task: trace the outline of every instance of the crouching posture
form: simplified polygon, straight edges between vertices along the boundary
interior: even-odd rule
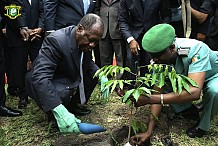
[[[77,26],[70,26],[56,31],[47,36],[44,41],[37,57],[33,64],[32,70],[26,74],[26,90],[29,96],[33,98],[41,109],[57,122],[60,132],[81,132],[78,126],[81,121],[74,116],[76,115],[85,115],[90,113],[91,111],[80,106],[87,102],[98,81],[97,78],[93,78],[95,72],[99,69],[92,59],[92,50],[101,38],[103,33],[103,24],[101,18],[94,14],[88,14],[83,17]],[[103,95],[108,97],[108,90],[104,90]],[[101,83],[108,79],[102,78]],[[81,103],[79,107],[77,103]]]
[[[169,104],[174,106],[175,112],[180,112],[187,109],[191,107],[191,101],[198,100],[200,97],[202,91],[203,93],[203,110],[197,123],[192,127],[187,130],[186,133],[189,137],[202,137],[206,131],[209,131],[212,117],[218,113],[218,71],[218,52],[212,51],[207,45],[202,42],[193,39],[183,38],[175,38],[175,31],[173,27],[167,24],[160,24],[151,28],[144,36],[142,42],[143,49],[149,52],[152,57],[153,61],[158,64],[164,64],[173,65],[177,74],[182,74],[194,80],[198,84],[198,88],[190,86],[190,95],[187,91],[183,90],[179,96],[178,93],[170,92],[166,93],[162,88],[162,92],[167,94],[162,94],[148,95],[149,97],[140,96],[137,102],[136,101],[136,106],[142,106],[147,104],[151,104],[151,113],[154,115],[159,116],[161,110],[162,104]],[[151,114],[150,118],[147,132],[138,134],[132,137],[132,143],[140,144],[147,140],[151,136],[155,123],[155,119]]]

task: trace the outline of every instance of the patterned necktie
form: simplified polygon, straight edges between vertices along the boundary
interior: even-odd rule
[[[80,69],[81,83],[79,85],[80,99],[82,105],[85,104],[86,100],[84,88],[83,75],[83,68],[82,70],[83,58],[84,52],[81,53],[80,65]]]

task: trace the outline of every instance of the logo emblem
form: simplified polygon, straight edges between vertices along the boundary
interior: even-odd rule
[[[192,62],[196,62],[200,60],[201,58],[199,54],[197,54],[192,58]]]
[[[5,10],[8,12],[4,15],[7,16],[11,19],[15,19],[19,16],[21,16],[20,12],[21,6],[12,5],[8,6],[5,6]]]

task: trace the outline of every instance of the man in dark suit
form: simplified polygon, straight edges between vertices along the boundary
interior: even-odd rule
[[[155,25],[159,23],[166,23],[170,22],[171,18],[171,12],[169,8],[168,10],[168,5],[167,0],[121,0],[120,2],[119,13],[119,17],[120,29],[127,43],[127,53],[126,66],[130,67],[131,70],[136,73],[135,63],[138,59],[140,66],[144,66],[149,64],[150,62],[150,58],[149,54],[142,49],[141,42],[144,33],[150,28]],[[143,75],[142,76],[147,72],[146,68],[141,68],[140,71],[140,75]],[[136,78],[130,74],[126,77],[130,79]]]
[[[22,5],[23,5],[22,9],[25,14],[24,21],[22,28],[27,30],[26,31],[30,34],[30,39],[25,41],[22,37],[21,37],[19,28],[17,28],[17,25],[9,25],[11,24],[13,20],[9,19],[7,20],[7,24],[6,28],[7,32],[7,37],[8,47],[10,51],[11,69],[12,78],[13,80],[20,100],[19,101],[18,108],[22,108],[26,107],[27,103],[27,95],[25,95],[25,74],[27,70],[27,66],[28,56],[29,55],[31,61],[33,62],[37,55],[42,43],[43,38],[42,33],[42,31],[44,27],[43,4],[43,0],[22,0]],[[35,37],[38,36],[37,40]]]
[[[71,115],[69,119],[64,119],[65,124],[69,123],[71,118],[75,119],[73,114],[69,113],[68,110],[71,111],[76,102],[80,100],[82,105],[87,102],[91,94],[97,83],[97,78],[93,78],[94,73],[99,69],[96,64],[92,61],[92,57],[91,52],[95,46],[97,42],[101,39],[103,32],[103,23],[101,19],[97,15],[93,14],[87,14],[80,21],[77,26],[70,26],[56,31],[47,36],[44,41],[37,57],[33,64],[32,71],[27,73],[26,78],[28,95],[33,98],[42,110],[48,114],[52,112],[59,123],[59,118],[56,117],[55,111],[65,111],[59,116],[65,118],[64,114],[65,115]],[[84,95],[85,99],[82,104],[82,93],[86,94]],[[84,90],[80,87],[84,84]],[[75,123],[74,121],[69,124]],[[58,122],[59,130],[60,126]]]
[[[105,66],[106,65],[111,65],[113,64],[113,60],[114,54],[115,52],[116,61],[116,65],[123,67],[124,66],[125,46],[125,42],[121,33],[119,29],[118,16],[118,11],[120,0],[97,0],[96,3],[95,13],[99,15],[102,19],[104,24],[104,32],[101,41],[99,42],[99,46],[101,63],[101,67]],[[117,93],[119,96],[123,96],[124,92],[118,87],[116,89]],[[121,75],[119,75],[118,78],[121,78]]]
[[[5,12],[3,7],[9,4],[16,4],[21,5],[21,2],[17,0],[17,1],[8,0],[7,2],[4,0],[0,3],[0,34],[0,116],[7,116],[11,117],[20,116],[22,115],[22,112],[11,109],[5,106],[5,104],[6,96],[4,86],[5,88],[5,69],[4,65],[5,65],[4,59],[3,44],[2,46],[3,41],[2,36],[2,27],[1,23],[2,17],[3,17]]]
[[[46,34],[47,34],[55,30],[66,27],[72,25],[77,25],[78,23],[84,15],[89,13],[93,13],[96,2],[96,0],[50,0],[45,0],[45,6],[44,10],[45,16],[45,26]],[[99,66],[102,64],[100,62],[99,49],[97,45],[96,48],[94,50],[95,59],[95,63]]]

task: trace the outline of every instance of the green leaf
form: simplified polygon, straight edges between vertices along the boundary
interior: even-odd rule
[[[139,129],[138,122],[136,120],[132,120],[131,126],[133,129],[133,131],[136,135],[139,131]]]
[[[137,102],[140,95],[139,91],[140,90],[136,89],[135,90],[133,93],[133,97],[134,97]]]
[[[152,65],[148,65],[148,69],[150,73],[153,68],[153,66]]]
[[[129,99],[124,103],[127,104],[130,108],[132,106],[133,102]]]
[[[113,85],[111,89],[111,94],[113,92],[116,87],[116,86],[118,82],[118,80],[115,80],[113,83]]]
[[[123,69],[127,71],[127,72],[131,72],[130,68],[126,67]]]
[[[165,77],[163,71],[161,74],[160,72],[159,82],[159,86],[158,87],[160,88],[164,86],[165,82]]]
[[[120,70],[120,74],[123,74],[124,72],[124,68],[121,67]]]
[[[153,68],[155,71],[156,72],[158,68],[158,64],[153,64]]]
[[[166,76],[168,72],[168,67],[170,66],[166,65],[165,64],[165,68],[164,75]]]
[[[113,65],[109,65],[108,67],[107,65],[103,72],[103,75],[107,76],[108,72],[112,66]]]
[[[142,122],[138,120],[134,120],[133,118],[131,125],[132,128],[134,133],[136,134],[140,132],[145,132],[147,129],[146,125]]]
[[[182,83],[186,91],[190,94],[191,94],[190,91],[189,86],[187,82],[183,80]]]
[[[138,88],[138,89],[143,91],[147,93],[147,94],[151,94],[151,90],[145,87],[142,87]]]
[[[104,83],[105,87],[104,91],[105,90],[109,88],[113,85],[114,80],[110,80]]]
[[[154,85],[156,81],[158,74],[155,73],[152,77],[152,80],[151,85]]]
[[[178,88],[178,94],[182,94],[181,93],[183,89],[182,86],[183,88],[182,78],[179,76],[177,76]]]
[[[124,83],[123,85],[123,80],[118,80],[119,86],[123,91],[123,89]]]
[[[133,93],[135,89],[130,89],[132,90],[127,91],[123,97],[123,101],[124,103],[128,100],[129,96]]]
[[[163,66],[164,65],[160,64],[158,66],[158,71],[159,73],[163,71]]]
[[[172,72],[168,73],[168,76],[170,80],[172,88],[173,88],[173,92],[176,93],[177,92],[176,79],[177,78],[174,78],[172,73],[170,73]],[[174,76],[175,76],[175,75],[174,74]]]
[[[116,66],[110,66],[110,67],[107,73],[106,74],[107,77],[109,73],[112,77],[113,75],[113,71]]]
[[[171,82],[174,93],[177,93],[177,89],[176,78],[173,78],[173,82],[172,83]]]
[[[138,77],[137,80],[146,81],[147,79],[147,77]]]
[[[198,85],[195,81],[190,78],[183,75],[180,75],[181,77],[185,79],[194,87],[198,87]]]
[[[101,68],[102,69],[97,70],[93,77],[94,78],[95,77],[99,77],[100,78],[99,74],[108,66],[105,66]]]

